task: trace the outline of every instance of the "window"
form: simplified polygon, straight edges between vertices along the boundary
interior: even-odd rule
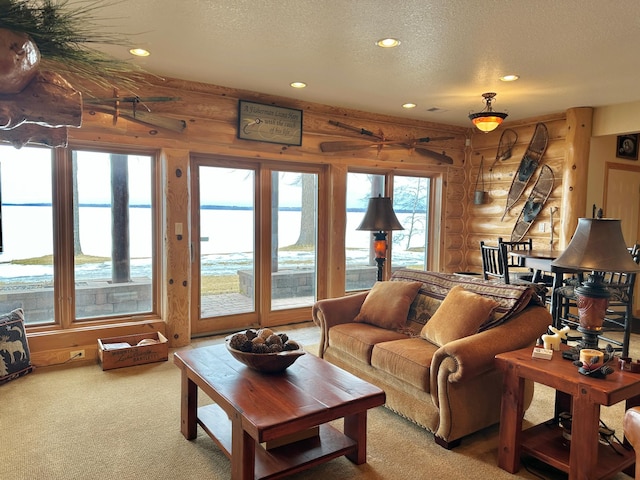
[[[345,285],[346,291],[360,290],[371,288],[377,279],[377,266],[375,262],[375,254],[373,250],[372,232],[356,230],[362,221],[368,206],[369,198],[384,194],[385,186],[385,175],[349,172],[347,178],[347,210],[345,243],[346,251],[346,281]]]
[[[51,149],[26,147],[18,150],[9,146],[0,146],[0,194],[2,249],[0,253],[0,308],[5,311],[20,307],[24,309],[27,324],[71,326],[74,322],[136,315],[151,312],[155,303],[153,293],[154,265],[153,259],[155,232],[154,216],[153,158],[149,156],[85,151],[80,150],[57,155]],[[70,300],[56,304],[55,298]]]
[[[386,264],[392,270],[403,268],[427,269],[429,265],[430,249],[429,239],[432,233],[430,230],[431,216],[430,200],[433,187],[431,178],[390,173],[385,175],[349,172],[347,179],[347,213],[345,246],[346,250],[346,291],[369,289],[375,282],[377,277],[377,265],[375,261],[372,232],[357,230],[367,209],[369,198],[380,195],[387,196],[387,185],[393,185],[392,201],[395,213],[405,230],[389,232],[387,239],[389,243],[386,260]]]
[[[152,308],[153,234],[152,158],[147,156],[81,151],[73,151],[74,215],[74,249],[75,315],[77,320],[90,319],[97,317],[137,314],[150,312]]]
[[[431,179],[424,177],[402,176],[394,176],[393,199],[393,206],[397,217],[405,230],[393,231],[393,245],[391,259],[394,269],[403,267],[407,268],[428,269],[429,237],[429,202],[431,190]]]
[[[11,146],[0,146],[0,217],[2,240],[2,249],[0,253],[0,308],[4,313],[19,307],[24,308],[27,323],[53,323],[55,318],[54,305],[54,254],[53,236],[52,155],[50,149],[24,147],[19,150]]]

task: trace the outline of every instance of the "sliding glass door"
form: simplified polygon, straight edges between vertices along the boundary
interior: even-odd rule
[[[271,209],[272,213],[271,298],[271,310],[281,310],[294,307],[311,306],[316,298],[317,264],[317,174],[310,173],[273,171],[272,176],[272,196]]]
[[[255,171],[248,169],[219,167],[199,165],[199,191],[200,289],[200,317],[204,318],[253,312],[255,308],[255,218]]]
[[[192,168],[193,206],[192,216],[194,261],[193,265],[194,289],[192,315],[192,333],[200,334],[245,328],[251,326],[270,326],[302,320],[301,309],[310,309],[317,297],[316,289],[317,277],[318,173],[313,171],[295,171],[255,164],[198,157],[194,159]]]

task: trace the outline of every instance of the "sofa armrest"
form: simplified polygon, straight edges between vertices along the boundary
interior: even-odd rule
[[[552,324],[552,318],[547,309],[541,306],[530,306],[505,323],[491,329],[466,337],[448,343],[439,348],[434,354],[430,370],[430,387],[432,398],[435,404],[439,407],[439,392],[446,392],[448,383],[461,382],[477,376],[495,367],[495,358],[497,354],[535,345],[537,339],[547,331],[548,326]]]
[[[631,445],[635,449],[636,455],[635,478],[640,478],[640,407],[630,407],[625,413],[623,420],[623,429],[624,437]]]
[[[313,322],[321,328],[321,335],[319,349],[319,356],[322,358],[329,343],[328,330],[335,325],[352,322],[359,312],[368,292],[361,292],[361,293],[335,298],[320,300],[315,303],[312,309],[312,316]]]

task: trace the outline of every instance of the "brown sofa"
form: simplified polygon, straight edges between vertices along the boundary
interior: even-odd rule
[[[448,449],[456,446],[462,437],[499,422],[502,386],[502,375],[494,366],[495,354],[534,345],[551,323],[551,317],[532,287],[499,284],[471,276],[402,269],[395,272],[389,282],[377,282],[372,290],[339,298],[320,300],[313,306],[313,320],[321,329],[320,357],[385,390],[388,408],[433,432],[437,443]],[[533,395],[533,384],[527,387],[527,408]]]
[[[640,479],[640,407],[630,407],[625,413],[623,421],[623,426],[624,436],[634,449],[636,454],[635,473],[635,479]],[[624,471],[628,473],[630,472]]]

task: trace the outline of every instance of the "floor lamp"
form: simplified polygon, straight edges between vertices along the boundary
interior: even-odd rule
[[[391,198],[379,196],[370,198],[366,213],[362,221],[357,230],[373,231],[373,241],[375,254],[375,258],[377,265],[377,280],[382,282],[384,263],[386,259],[387,245],[387,232],[394,230],[402,230],[404,229],[398,220],[393,209]]]

